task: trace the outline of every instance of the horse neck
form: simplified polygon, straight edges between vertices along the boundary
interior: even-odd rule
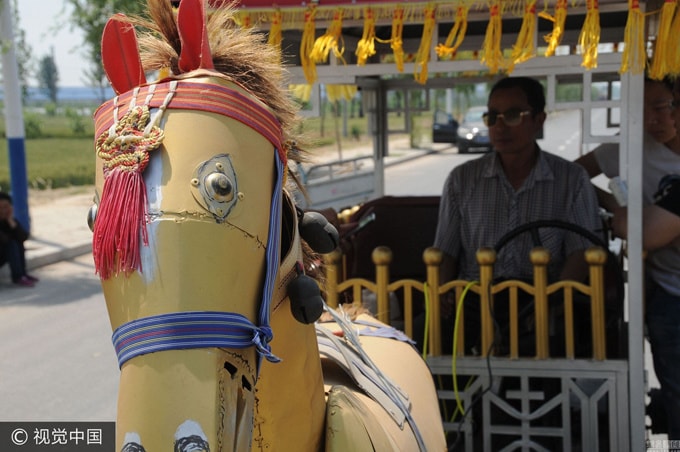
[[[290,301],[286,295],[286,286],[290,279],[295,276],[295,264],[300,258],[299,236],[296,232],[290,253],[283,259],[277,285],[277,292],[274,296],[271,326],[274,333],[274,339],[271,344],[273,353],[282,359],[280,363],[263,362],[255,388],[255,413],[252,450],[299,450],[310,451],[321,450],[325,420],[325,398],[323,380],[315,329],[314,325],[304,325],[295,320],[291,313]],[[297,224],[293,230],[297,232]]]

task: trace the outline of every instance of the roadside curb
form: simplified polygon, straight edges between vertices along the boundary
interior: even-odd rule
[[[31,270],[56,263],[61,261],[70,260],[85,254],[92,253],[92,244],[90,240],[89,242],[76,244],[68,247],[63,247],[55,249],[41,249],[33,251],[28,249],[26,253],[26,266],[27,270]]]

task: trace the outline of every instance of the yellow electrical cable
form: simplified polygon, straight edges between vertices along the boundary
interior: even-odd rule
[[[427,358],[427,349],[429,342],[429,335],[430,313],[430,303],[429,290],[429,286],[426,281],[424,284],[425,308],[425,322],[424,329],[423,348],[422,357],[425,361]]]
[[[458,410],[463,416],[465,412],[460,399],[460,395],[458,389],[456,373],[457,373],[456,365],[457,351],[457,343],[460,312],[464,304],[464,300],[467,293],[472,286],[479,283],[478,281],[469,281],[466,285],[462,293],[456,308],[456,314],[454,323],[452,351],[452,370],[454,394]]]

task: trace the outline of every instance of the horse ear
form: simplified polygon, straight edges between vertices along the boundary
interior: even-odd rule
[[[125,17],[123,14],[116,14],[107,21],[103,32],[101,46],[103,67],[114,90],[118,94],[125,92],[135,87],[145,84],[146,80],[141,61],[135,31],[132,25],[124,21]]]
[[[203,0],[183,0],[180,4],[177,15],[177,25],[180,37],[181,45],[181,53],[179,59],[179,69],[183,72],[188,72],[199,68],[208,69],[214,69],[206,26],[206,20],[205,9]]]

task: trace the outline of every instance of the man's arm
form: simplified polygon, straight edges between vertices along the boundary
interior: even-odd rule
[[[578,250],[571,253],[565,260],[560,276],[560,280],[571,280],[583,282],[586,281],[589,274],[589,269],[585,261],[584,250]]]
[[[643,210],[643,248],[649,251],[658,249],[668,245],[680,236],[680,216],[677,215],[657,205],[646,206]],[[627,208],[619,208],[614,213],[612,220],[612,228],[614,232],[618,237],[627,238]]]
[[[591,179],[606,172],[600,165],[600,161],[596,158],[596,153],[599,152],[603,154],[603,158],[612,160],[612,164],[618,165],[618,158],[614,158],[618,153],[618,145],[606,144],[599,146],[593,150],[583,155],[574,161],[585,169]],[[599,205],[609,211],[612,211],[619,206],[615,198],[611,193],[594,185]]]
[[[583,155],[574,161],[576,163],[580,165],[585,168],[588,174],[591,179],[603,173],[593,151],[591,151]]]

